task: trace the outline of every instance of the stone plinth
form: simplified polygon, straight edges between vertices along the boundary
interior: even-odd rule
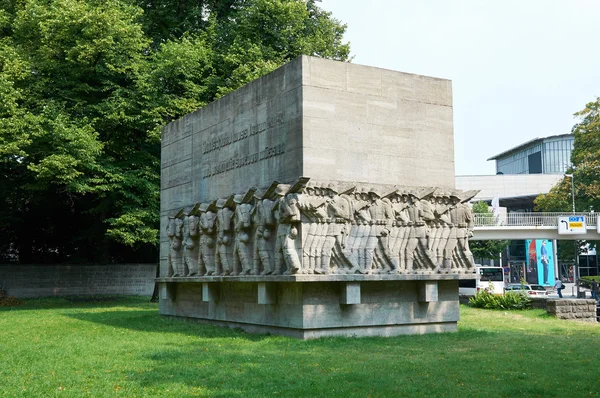
[[[547,312],[559,319],[576,320],[586,322],[596,322],[597,317],[596,312],[596,301],[592,299],[579,299],[575,300],[571,299],[557,299],[555,300],[548,300],[547,305]]]
[[[160,278],[160,314],[196,318],[217,325],[241,328],[249,332],[276,334],[305,339],[329,336],[387,336],[456,331],[459,317],[459,306],[457,298],[458,276],[441,275],[425,277],[417,276],[332,275],[323,277],[307,276],[250,277]]]

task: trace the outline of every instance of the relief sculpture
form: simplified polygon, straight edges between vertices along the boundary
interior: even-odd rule
[[[174,277],[183,276],[185,275],[184,268],[182,248],[183,236],[183,211],[181,210],[174,216],[169,218],[167,225],[167,235],[169,239],[168,268],[167,274]]]
[[[256,203],[253,209],[253,216],[252,220],[255,225],[255,229],[253,251],[253,275],[269,275],[275,272],[273,254],[274,250],[271,246],[274,239],[274,229],[276,226],[276,222],[273,210],[275,202],[269,199],[271,190],[267,190],[263,195],[254,196]]]
[[[215,246],[216,240],[215,235],[216,231],[215,226],[216,214],[213,201],[213,204],[204,203],[200,204],[199,209],[200,215],[199,219],[200,227],[200,252],[198,258],[199,275],[203,275],[210,276],[215,274],[215,263],[214,259],[215,255]]]
[[[198,217],[194,215],[192,211],[189,215],[184,218],[184,252],[183,256],[184,260],[184,275],[189,276],[194,276],[198,274],[199,239],[199,222]]]
[[[253,198],[254,193],[257,189],[253,188],[244,195],[234,195],[235,210],[233,218],[235,238],[233,253],[233,275],[249,275],[252,271],[252,262],[250,252],[251,216],[253,206],[250,202]]]
[[[198,203],[189,211],[181,210],[167,220],[167,235],[170,249],[167,260],[167,274],[174,277],[318,274],[405,274],[472,273],[475,261],[467,243],[473,229],[473,216],[468,201],[477,193],[445,189],[420,187],[381,186],[371,187],[359,184],[324,182],[301,178],[291,184],[281,184],[276,181],[262,191],[252,188],[244,193],[233,194],[226,198],[215,198],[209,203]]]
[[[217,274],[226,276],[232,274],[231,247],[233,230],[232,225],[233,209],[233,196],[226,199],[218,199],[216,203],[217,211],[216,217],[217,237],[217,245],[215,255],[215,265]]]

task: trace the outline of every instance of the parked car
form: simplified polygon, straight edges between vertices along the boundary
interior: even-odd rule
[[[526,293],[531,296],[545,296],[550,295],[546,289],[543,285],[535,284],[510,284],[505,288],[505,292],[509,291],[513,291]]]

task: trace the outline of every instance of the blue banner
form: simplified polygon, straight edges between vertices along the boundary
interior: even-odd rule
[[[554,270],[554,265],[555,257],[553,251],[552,241],[548,240],[526,240],[526,256],[527,271],[526,282],[548,286],[553,286],[555,277]]]

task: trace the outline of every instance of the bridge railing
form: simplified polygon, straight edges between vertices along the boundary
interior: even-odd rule
[[[559,216],[572,216],[574,215],[586,217],[586,224],[589,226],[595,226],[597,222],[597,214],[580,212],[573,213],[555,212],[531,212],[527,213],[513,213],[501,214],[496,217],[492,214],[488,214],[474,213],[474,227],[508,226],[512,227],[519,226],[523,226],[556,227],[557,225]]]

